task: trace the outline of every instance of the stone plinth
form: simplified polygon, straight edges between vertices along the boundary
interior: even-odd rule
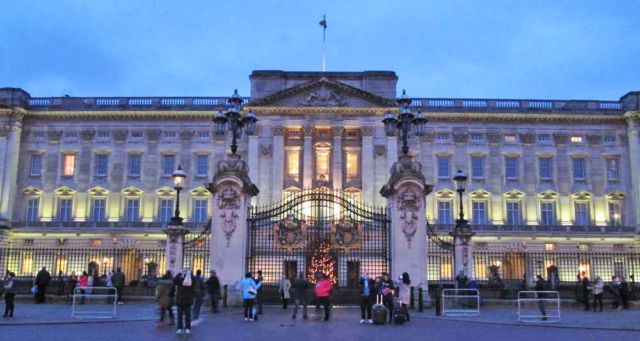
[[[181,225],[168,225],[164,231],[167,235],[167,240],[165,248],[166,262],[165,272],[170,270],[173,276],[183,269],[184,247],[185,236],[189,231]]]

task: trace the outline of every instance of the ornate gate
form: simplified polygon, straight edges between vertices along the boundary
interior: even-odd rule
[[[389,231],[390,224],[386,208],[375,208],[352,198],[347,193],[321,188],[293,193],[274,205],[254,208],[251,212],[248,220],[249,232],[247,254],[248,271],[255,272],[262,270],[266,284],[275,284],[285,276],[291,279],[296,278],[296,273],[303,272],[310,278],[314,277],[314,272],[319,266],[329,268],[334,280],[341,286],[354,286],[363,270],[375,276],[383,272],[390,272]]]

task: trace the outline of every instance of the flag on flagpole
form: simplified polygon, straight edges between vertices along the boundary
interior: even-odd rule
[[[326,72],[326,30],[327,26],[326,15],[325,16],[324,14],[322,19],[319,23],[319,25],[323,27],[323,61],[322,65],[323,69],[323,72]]]
[[[325,29],[327,28],[327,24],[326,17],[327,16],[323,15],[323,19],[319,22],[320,27],[321,26]]]

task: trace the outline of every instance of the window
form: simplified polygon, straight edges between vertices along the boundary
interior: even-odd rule
[[[75,171],[75,154],[64,154],[63,157],[63,171],[62,175],[65,176],[73,176]]]
[[[163,155],[162,161],[163,170],[162,175],[165,176],[171,176],[173,173],[175,169],[175,155]]]
[[[321,148],[317,148],[316,153],[316,172],[317,180],[322,182],[329,181],[330,157],[330,151],[329,147],[323,147]]]
[[[546,143],[551,142],[551,135],[547,134],[539,134],[541,135],[537,135],[537,141],[542,143]]]
[[[104,199],[94,199],[93,202],[91,214],[91,220],[94,222],[101,222],[105,221],[106,204],[106,200]]]
[[[105,176],[107,175],[108,163],[108,155],[106,154],[98,154],[96,155],[95,164],[95,176]]]
[[[441,178],[449,178],[450,176],[450,157],[446,156],[441,156],[437,158],[438,164],[438,177]]]
[[[358,176],[359,168],[358,152],[348,152],[346,156],[346,174],[348,179],[350,179],[354,178]]]
[[[478,142],[484,141],[484,137],[483,134],[477,133],[472,133],[470,136],[471,141]]]
[[[32,138],[35,140],[44,140],[46,136],[46,133],[43,131],[37,131],[32,133]]]
[[[507,142],[517,142],[517,136],[512,134],[507,134],[505,135],[504,136],[504,141]]]
[[[622,207],[620,203],[618,202],[609,202],[608,206],[609,208],[609,225],[612,226],[621,226],[622,224],[623,219],[622,214]]]
[[[166,131],[162,133],[162,137],[165,139],[175,139],[177,137],[177,133],[174,131]]]
[[[607,161],[606,162],[607,180],[612,181],[618,180],[619,178],[619,159],[617,158],[609,158],[605,160]]]
[[[520,202],[507,202],[507,224],[510,225],[520,225],[521,223],[521,218],[522,216],[521,211],[521,207]]]
[[[571,136],[570,141],[573,143],[579,143],[583,142],[583,140],[582,136]]]
[[[585,179],[586,171],[585,167],[586,163],[584,158],[574,158],[573,161],[573,176],[574,180],[583,180]]]
[[[291,177],[295,177],[297,179],[300,173],[300,152],[297,150],[290,150],[288,151],[287,152],[287,175]]]
[[[557,224],[556,223],[555,210],[554,203],[550,202],[541,202],[540,205],[541,219],[540,221],[541,225],[549,226]]]
[[[173,199],[161,199],[160,202],[160,208],[159,212],[160,222],[161,222],[165,223],[170,221],[172,217],[173,205]]]
[[[71,221],[72,217],[72,199],[59,199],[58,212],[58,221],[63,222],[67,222]]]
[[[66,139],[73,140],[77,139],[78,135],[77,136],[77,132],[65,132],[64,136]]]
[[[539,160],[539,175],[541,180],[548,180],[552,179],[553,174],[552,171],[552,158],[550,157],[540,157]]]
[[[447,133],[437,133],[436,136],[436,140],[439,141],[448,141],[449,139],[449,134]]]
[[[196,166],[197,172],[196,176],[202,177],[206,177],[208,174],[209,166],[208,159],[208,155],[197,155],[196,162]]]
[[[476,156],[475,156],[471,158],[471,172],[472,178],[478,179],[479,178],[484,178],[484,157]]]
[[[32,154],[31,156],[30,169],[30,175],[33,176],[41,176],[42,164],[42,155],[40,154]]]
[[[507,179],[517,179],[519,174],[518,169],[518,162],[519,158],[517,157],[506,157],[505,160],[505,174]]]
[[[193,215],[193,222],[198,223],[205,223],[207,219],[207,208],[208,200],[195,200],[194,202]]]
[[[129,176],[135,177],[139,177],[141,174],[141,167],[142,155],[138,154],[130,154],[129,157]]]
[[[111,133],[107,131],[99,131],[97,134],[97,138],[103,140],[107,140],[111,138]]]
[[[575,205],[575,224],[578,225],[583,226],[590,225],[589,203],[585,202],[576,202]]]
[[[557,246],[553,243],[545,243],[545,251],[555,251],[556,247]]]
[[[448,225],[453,223],[453,217],[452,213],[451,201],[439,201],[438,204],[438,224],[441,224]]]
[[[140,204],[140,200],[136,198],[134,199],[127,199],[126,202],[126,213],[125,220],[128,222],[138,222],[139,220]]]
[[[210,137],[210,135],[209,131],[198,131],[197,136],[200,139],[206,139]]]
[[[610,144],[617,142],[615,141],[617,140],[615,135],[605,135],[604,138],[604,142]]]
[[[38,221],[39,215],[39,200],[40,199],[37,198],[33,199],[29,199],[27,202],[26,216],[25,219],[28,222],[34,222]]]
[[[143,132],[141,131],[132,131],[131,134],[131,138],[134,139],[142,139],[143,137]]]
[[[472,210],[473,218],[472,220],[474,225],[483,225],[487,224],[487,205],[485,201],[473,201],[472,204]]]

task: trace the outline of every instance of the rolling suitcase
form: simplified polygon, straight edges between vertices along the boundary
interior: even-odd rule
[[[397,300],[394,310],[393,314],[393,318],[394,324],[399,325],[405,324],[407,315],[406,307],[402,306],[402,304],[401,300]]]
[[[376,303],[372,308],[372,316],[373,324],[382,325],[386,324],[387,318],[387,310],[385,306],[383,305],[382,300],[382,295],[377,295],[376,299]]]

